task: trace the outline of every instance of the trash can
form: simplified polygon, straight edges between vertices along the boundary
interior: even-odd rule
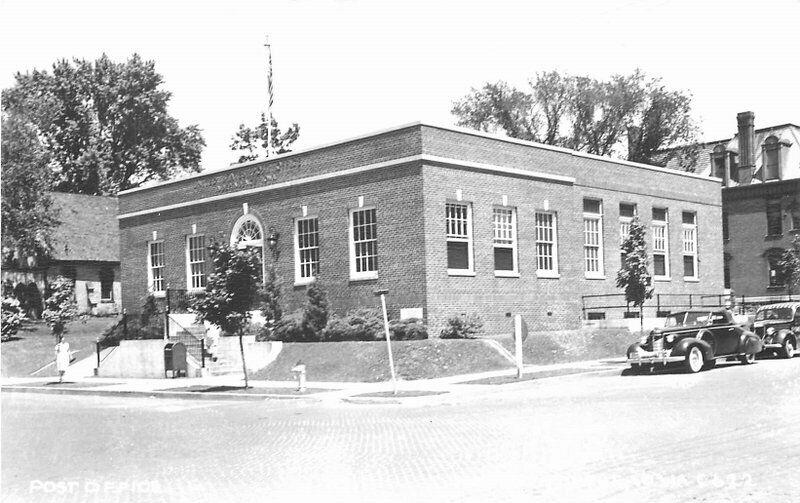
[[[186,349],[183,343],[178,342],[176,343],[167,343],[164,348],[164,359],[165,377],[187,377],[187,368]]]

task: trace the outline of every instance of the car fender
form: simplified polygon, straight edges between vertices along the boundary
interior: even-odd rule
[[[745,331],[740,337],[740,353],[752,354],[756,354],[764,350],[763,342],[760,337],[751,332]]]
[[[773,338],[773,342],[779,344],[783,344],[785,340],[788,336],[792,336],[795,334],[789,329],[783,329],[778,332]]]
[[[706,359],[710,359],[714,357],[714,352],[711,346],[705,341],[695,337],[686,337],[679,340],[673,347],[671,355],[674,356],[685,356],[691,346],[696,345],[700,347]]]
[[[635,343],[630,345],[626,351],[626,356],[630,356],[631,354],[635,354],[640,347],[641,349],[641,344],[639,343]]]

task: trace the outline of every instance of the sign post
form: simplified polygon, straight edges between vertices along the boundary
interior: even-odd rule
[[[517,368],[517,378],[521,378],[523,370],[522,341],[527,337],[527,327],[521,315],[518,314],[514,316],[514,331],[515,353],[515,360]]]
[[[385,300],[385,296],[388,292],[388,290],[379,290],[374,292],[376,296],[380,296],[382,308],[386,341],[388,354],[391,377],[393,388],[393,394],[397,396],[397,384],[392,352],[390,338],[390,334],[386,304]]]

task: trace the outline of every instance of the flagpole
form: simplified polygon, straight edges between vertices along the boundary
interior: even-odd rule
[[[268,97],[266,118],[267,126],[267,157],[271,157],[273,152],[272,143],[272,133],[271,129],[272,117],[273,93],[272,72],[272,67],[271,46],[269,40],[269,35],[267,35],[265,45],[267,49],[267,83]]]

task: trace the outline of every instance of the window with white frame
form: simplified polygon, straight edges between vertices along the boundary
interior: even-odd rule
[[[205,240],[205,236],[201,235],[191,235],[187,237],[186,251],[187,255],[187,284],[188,290],[199,290],[204,289],[206,285],[205,266],[206,253]]]
[[[636,205],[631,203],[619,203],[619,217],[620,239],[620,247],[628,237],[630,233],[631,224],[636,214]],[[625,253],[620,252],[621,264],[624,264],[625,260]]]
[[[447,252],[447,266],[449,274],[469,273],[473,272],[472,249],[472,218],[470,205],[465,203],[446,203],[446,230]]]
[[[557,233],[556,218],[555,214],[547,212],[535,212],[535,219],[537,276],[554,276],[558,274],[557,246]]]
[[[584,199],[583,204],[584,246],[584,253],[585,273],[586,277],[594,277],[599,278],[604,276],[603,257],[602,216],[602,201],[595,199]]]
[[[653,264],[653,274],[655,279],[668,279],[670,274],[669,267],[669,255],[668,218],[668,212],[666,208],[652,208],[652,242]]]
[[[376,209],[351,209],[350,216],[350,259],[351,279],[371,279],[377,277],[378,267]]]
[[[682,214],[682,230],[683,252],[684,279],[698,279],[698,239],[696,213],[684,211]]]
[[[506,275],[518,273],[517,256],[516,210],[511,208],[493,208],[493,239],[495,275]]]
[[[153,241],[148,243],[148,284],[150,292],[155,293],[161,293],[165,292],[164,268],[165,264],[164,241]]]
[[[318,217],[309,217],[296,220],[295,233],[295,262],[296,266],[295,275],[295,283],[311,282],[319,272],[319,238]]]

